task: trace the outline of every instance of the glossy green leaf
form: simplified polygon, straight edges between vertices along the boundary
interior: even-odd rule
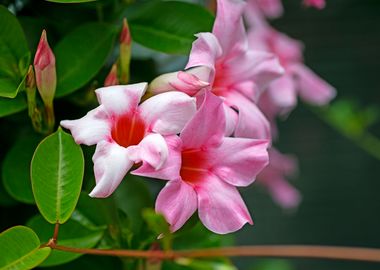
[[[115,26],[103,23],[88,23],[77,28],[70,33],[61,40],[54,49],[55,57],[56,55],[57,77],[57,85],[56,96],[59,97],[69,94],[82,87],[92,79],[100,70],[104,64],[113,47],[114,41],[117,34],[117,29]]]
[[[82,225],[75,221],[70,219],[66,224],[62,225],[59,229],[58,240],[58,244],[60,245],[79,248],[92,248],[99,242],[103,235],[105,229],[90,230]],[[29,220],[27,224],[30,227],[37,233],[42,242],[47,242],[51,238],[54,231],[54,225],[48,223],[44,220],[42,216],[38,215]],[[83,254],[65,252],[57,250],[52,250],[50,255],[40,266],[50,266],[63,264],[71,261],[81,256]]]
[[[141,9],[136,11],[128,18],[131,30],[133,40],[149,48],[167,53],[184,54],[188,54],[192,43],[195,39],[195,34],[201,32],[206,32],[211,31],[214,19],[211,13],[199,5],[177,1],[157,1],[144,5]]]
[[[33,133],[22,137],[17,140],[12,148],[10,149],[5,158],[2,165],[2,177],[5,188],[10,195],[15,199],[21,202],[26,203],[34,204],[34,199],[32,191],[30,176],[30,164],[35,150],[40,140],[40,136],[36,135]]]
[[[25,36],[21,27],[15,16],[6,8],[0,5],[0,97],[12,98],[16,97],[26,73],[30,62],[30,54]]]
[[[162,241],[163,247],[166,251],[167,250],[171,249],[172,245],[173,235],[170,231],[169,225],[165,219],[163,215],[157,213],[152,209],[145,209],[143,212],[143,217],[148,225],[150,229],[154,234],[155,232],[155,238],[160,237],[158,238]]]
[[[51,223],[63,223],[68,220],[75,208],[80,194],[82,184],[84,169],[84,162],[83,153],[80,147],[74,141],[71,135],[64,132],[59,127],[58,131],[44,139],[38,146],[34,154],[31,165],[31,176],[33,193],[39,210],[46,220]]]
[[[9,229],[5,231],[0,234],[0,270],[22,270],[31,269],[37,266],[45,260],[49,255],[51,251],[49,247],[40,248],[40,242],[37,236],[32,229],[22,226],[17,226]]]
[[[16,97],[12,99],[0,97],[0,117],[4,117],[18,112],[22,111],[27,108],[26,98],[22,95],[21,94]]]

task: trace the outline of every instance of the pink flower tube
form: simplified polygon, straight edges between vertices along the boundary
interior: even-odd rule
[[[149,164],[153,168],[158,170],[163,166],[168,158],[168,148],[164,137],[179,133],[187,122],[196,111],[195,99],[190,97],[183,93],[179,92],[164,93],[151,98],[139,105],[140,100],[145,92],[147,83],[113,86],[97,89],[96,92],[100,106],[92,110],[79,120],[69,120],[61,121],[61,125],[70,130],[77,144],[96,145],[96,150],[93,157],[96,186],[89,195],[93,197],[109,197],[120,183],[126,174],[135,163]]]
[[[198,209],[199,218],[208,229],[216,233],[223,234],[233,232],[239,229],[246,223],[253,224],[247,208],[238,191],[236,186],[248,186],[254,181],[256,176],[268,163],[268,140],[257,140],[253,139],[224,137],[225,125],[225,115],[222,100],[207,90],[202,100],[203,101],[199,109],[192,119],[188,122],[179,136],[165,137],[169,147],[169,160],[159,169],[155,169],[150,163],[145,163],[132,173],[138,175],[163,179],[169,181],[159,194],[156,203],[156,211],[162,213],[170,224],[172,232],[178,230],[194,213]]]

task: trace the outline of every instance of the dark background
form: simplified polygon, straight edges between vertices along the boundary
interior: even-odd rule
[[[280,123],[280,139],[277,145],[282,152],[297,154],[299,161],[300,173],[293,183],[298,187],[304,199],[296,212],[284,211],[274,204],[264,190],[255,184],[241,191],[254,216],[255,226],[247,226],[237,234],[237,244],[297,244],[380,247],[380,161],[369,155],[351,141],[340,134],[313,113],[308,106],[300,104],[290,115],[286,121]],[[285,12],[284,17],[272,22],[276,28],[292,37],[303,41],[305,45],[305,63],[335,87],[338,92],[337,100],[344,98],[354,100],[363,106],[379,106],[380,100],[379,62],[380,58],[380,0],[327,0],[326,10],[321,11],[303,8],[299,0],[284,0]],[[380,269],[380,264],[357,262],[295,259],[288,261],[293,269],[303,269],[307,270],[326,269]],[[252,265],[252,269],[260,269],[261,260],[251,258],[237,260],[238,268],[245,269]],[[372,132],[379,134],[379,125],[372,127]],[[272,270],[281,270],[278,266]]]

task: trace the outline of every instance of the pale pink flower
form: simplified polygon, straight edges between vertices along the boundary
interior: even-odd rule
[[[247,208],[238,191],[236,186],[248,186],[253,182],[256,176],[268,163],[268,155],[267,150],[268,140],[257,140],[253,139],[224,137],[225,125],[225,117],[222,100],[208,91],[204,94],[203,102],[195,115],[187,124],[179,136],[171,136],[166,138],[169,148],[169,160],[158,170],[153,168],[150,164],[146,163],[131,173],[133,174],[169,180],[158,196],[156,203],[156,211],[163,214],[171,226],[172,231],[178,230],[193,214],[197,209],[200,220],[210,230],[216,233],[224,234],[238,230],[246,223],[253,223]]]
[[[281,64],[285,69],[285,73],[282,77],[271,83],[261,99],[264,99],[265,106],[260,105],[260,107],[267,115],[275,112],[275,114],[286,114],[297,104],[297,95],[307,102],[316,105],[323,105],[328,103],[335,97],[336,93],[335,89],[303,64],[303,58],[302,54],[303,46],[300,42],[293,39],[275,30],[268,25],[261,24],[260,26],[252,28],[249,34],[249,40],[251,48],[264,50],[273,53],[278,56]]]
[[[158,77],[150,84],[150,90],[155,93],[172,90],[177,90],[185,92],[191,95],[198,95],[205,89],[210,90],[216,95],[221,97],[224,101],[224,110],[226,114],[226,135],[230,135],[234,132],[236,137],[261,138],[270,138],[269,122],[255,104],[259,93],[271,82],[283,73],[283,69],[279,64],[277,59],[273,54],[249,49],[245,30],[242,19],[242,14],[246,4],[242,1],[226,0],[217,0],[217,14],[212,33],[197,33],[197,40],[194,41],[185,72],[166,74]]]
[[[259,15],[256,13],[260,13],[269,18],[277,18],[283,15],[283,11],[284,11],[282,3],[282,0],[247,0],[247,11],[246,16],[248,20],[252,20],[256,19],[252,17]]]
[[[269,165],[257,176],[257,183],[262,185],[267,188],[272,197],[274,201],[282,207],[287,209],[294,208],[298,206],[301,200],[301,196],[298,190],[289,183],[286,177],[293,176],[297,173],[297,164],[296,160],[293,156],[287,155],[282,154],[272,147],[268,152],[270,161]]]
[[[303,0],[303,3],[305,6],[312,7],[319,9],[323,9],[324,8],[326,4],[325,0]]]
[[[183,93],[177,92],[164,93],[151,98],[139,105],[140,100],[147,88],[146,83],[105,87],[95,90],[100,106],[92,110],[79,120],[69,120],[61,121],[61,125],[70,130],[77,144],[93,145],[97,144],[93,158],[96,186],[89,195],[93,197],[106,197],[112,194],[126,174],[135,163],[149,164],[153,169],[160,169],[168,158],[168,148],[164,137],[179,133],[196,110],[195,100]]]

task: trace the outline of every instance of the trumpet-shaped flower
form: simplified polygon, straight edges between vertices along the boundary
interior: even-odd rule
[[[301,196],[298,190],[289,183],[286,177],[295,175],[297,171],[297,163],[294,157],[289,155],[285,155],[273,148],[268,151],[270,161],[269,165],[257,176],[257,183],[262,185],[267,188],[274,201],[284,208],[294,208],[298,206],[301,200]]]
[[[256,176],[268,163],[268,155],[267,150],[268,140],[259,140],[244,138],[236,138],[224,137],[225,125],[225,115],[222,100],[208,91],[204,94],[203,102],[195,115],[187,124],[179,136],[170,136],[166,138],[169,148],[169,159],[159,170],[146,163],[131,173],[133,174],[157,178],[169,181],[159,194],[156,203],[156,211],[162,213],[170,224],[172,232],[178,230],[193,214],[197,209],[201,221],[211,231],[222,234],[238,230],[246,223],[253,223],[247,208],[235,186],[247,186],[253,182]]]
[[[316,105],[322,105],[326,104],[335,97],[336,93],[335,89],[303,64],[303,59],[302,55],[303,45],[299,42],[283,34],[278,32],[266,24],[261,24],[256,27],[253,27],[249,35],[250,46],[255,49],[261,49],[273,53],[278,56],[281,64],[285,69],[285,73],[282,77],[270,84],[267,90],[263,95],[260,107],[270,119],[270,114],[284,114],[289,112],[296,104],[298,95],[306,102]]]
[[[93,158],[96,186],[89,195],[93,197],[106,197],[112,194],[126,174],[135,163],[149,164],[153,169],[160,169],[168,158],[168,148],[164,137],[179,133],[196,110],[195,100],[184,93],[178,92],[163,93],[147,100],[138,106],[147,86],[146,83],[105,87],[95,90],[100,106],[87,113],[87,115],[77,120],[69,120],[61,121],[61,125],[70,130],[77,144],[93,145],[97,144]]]
[[[228,0],[217,0],[217,14],[214,24],[212,33],[197,33],[197,38],[193,43],[186,69],[185,76],[183,72],[162,75],[154,80],[150,86],[150,90],[155,93],[172,90],[177,90],[185,92],[191,95],[199,95],[206,89],[223,98],[224,102],[224,110],[226,114],[226,135],[230,135],[234,132],[236,137],[261,138],[270,138],[269,123],[255,104],[259,93],[263,89],[273,80],[283,74],[283,70],[274,54],[249,49],[245,29],[243,24],[242,15],[245,5],[244,1]]]

